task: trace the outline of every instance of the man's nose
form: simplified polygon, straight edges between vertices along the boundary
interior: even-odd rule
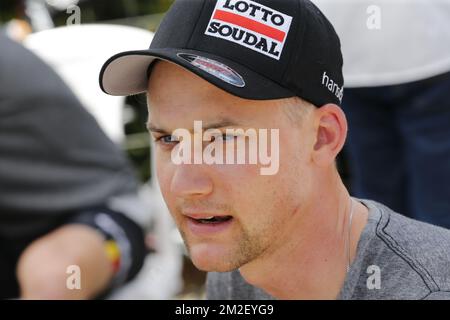
[[[203,165],[189,164],[182,164],[177,166],[171,182],[171,192],[177,196],[186,198],[193,197],[199,197],[207,195],[211,193],[213,189],[213,183],[211,177],[207,173]]]

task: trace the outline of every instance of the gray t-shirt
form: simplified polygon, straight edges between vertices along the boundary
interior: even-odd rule
[[[450,299],[450,230],[445,229],[409,219],[376,202],[368,200],[359,200],[369,208],[369,218],[358,243],[357,254],[351,266],[338,298],[342,300],[373,299]],[[209,273],[207,284],[207,298],[212,300],[221,299],[240,299],[244,300],[261,299],[273,299],[268,294],[246,283],[237,270],[229,273]]]

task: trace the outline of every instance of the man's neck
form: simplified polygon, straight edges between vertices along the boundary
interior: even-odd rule
[[[367,221],[368,211],[366,207],[355,200],[352,228],[349,230],[350,222],[351,198],[341,181],[335,191],[335,197],[326,196],[319,194],[309,212],[301,213],[309,218],[298,221],[293,221],[284,232],[289,236],[284,244],[275,250],[241,267],[240,271],[243,277],[250,283],[264,290],[276,298],[281,299],[337,299],[346,277],[348,264],[356,255],[357,245],[362,231]],[[348,252],[348,245],[350,245],[350,258]]]

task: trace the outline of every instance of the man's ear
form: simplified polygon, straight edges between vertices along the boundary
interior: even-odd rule
[[[320,166],[327,166],[333,164],[336,157],[343,147],[347,136],[347,129],[348,131],[347,121],[344,113],[340,107],[334,104],[327,104],[315,110],[315,116],[314,114],[317,135],[312,156],[313,161]]]

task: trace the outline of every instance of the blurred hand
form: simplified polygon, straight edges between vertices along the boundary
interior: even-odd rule
[[[88,299],[93,298],[104,290],[111,280],[113,273],[113,268],[106,254],[102,237],[95,229],[82,225],[67,225],[56,230],[35,241],[27,247],[20,257],[17,268],[17,274],[21,290],[21,298],[26,299]],[[67,273],[68,267],[73,265],[78,266],[80,271],[81,289],[71,289],[67,287],[67,279],[72,275]]]

